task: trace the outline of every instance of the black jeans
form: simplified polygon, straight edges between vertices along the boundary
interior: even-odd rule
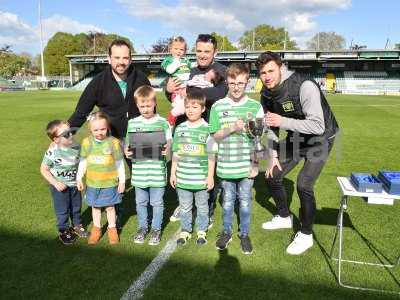
[[[288,139],[280,144],[280,149],[284,149],[287,151],[279,151],[278,157],[282,168],[281,172],[276,166],[273,171],[273,177],[266,179],[267,185],[270,189],[272,197],[276,204],[278,215],[282,217],[286,217],[290,216],[287,198],[287,193],[283,184],[283,178],[302,160],[304,160],[304,164],[297,177],[297,182],[296,186],[298,195],[300,200],[300,212],[301,232],[305,234],[311,234],[316,210],[316,202],[314,194],[314,185],[320,174],[325,164],[333,145],[334,139],[332,139],[319,143],[311,147],[300,146],[297,150],[292,148],[291,143]]]

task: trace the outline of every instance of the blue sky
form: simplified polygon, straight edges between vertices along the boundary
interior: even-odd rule
[[[100,31],[119,34],[130,38],[137,52],[143,52],[159,39],[176,35],[183,35],[191,46],[197,34],[215,31],[228,36],[233,42],[237,41],[244,31],[263,23],[275,26],[286,26],[290,35],[301,47],[305,47],[307,41],[318,31],[334,31],[345,37],[348,47],[352,41],[357,44],[365,45],[369,48],[384,48],[388,37],[390,41],[389,46],[400,43],[400,19],[397,14],[400,9],[400,1],[396,0],[379,1],[365,0],[266,0],[260,1],[234,0],[144,0],[86,1],[42,0],[42,17],[45,40],[58,31],[75,33],[93,31]],[[10,44],[15,52],[25,51],[34,54],[39,53],[38,24],[38,1],[28,0],[20,1],[0,0],[0,45]]]

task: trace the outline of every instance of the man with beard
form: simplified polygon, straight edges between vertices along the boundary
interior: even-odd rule
[[[118,139],[123,139],[126,134],[127,122],[129,118],[132,118],[140,115],[138,110],[133,101],[133,95],[136,89],[143,85],[151,85],[145,74],[140,71],[135,69],[131,63],[131,47],[125,40],[114,40],[110,45],[108,51],[108,59],[109,65],[92,80],[85,89],[81,96],[74,112],[71,116],[68,121],[71,127],[81,127],[84,122],[95,106],[110,117],[111,123],[111,134]]]
[[[81,127],[95,106],[110,117],[111,135],[122,141],[126,134],[128,119],[136,117],[140,115],[138,109],[133,100],[133,96],[136,89],[143,85],[150,85],[149,81],[143,72],[135,69],[131,62],[131,48],[130,44],[123,40],[113,40],[108,49],[108,59],[109,65],[92,80],[85,89],[80,98],[74,112],[69,119],[68,122],[71,128],[76,127]],[[121,229],[121,212],[120,208],[116,207],[118,216],[117,219],[117,227]]]
[[[196,64],[197,66],[191,69],[189,79],[191,80],[203,76],[209,72],[212,71],[216,73],[220,79],[213,87],[200,88],[193,86],[186,87],[186,91],[190,91],[196,89],[200,91],[206,98],[206,110],[203,116],[207,122],[208,120],[208,116],[211,106],[218,100],[223,98],[227,95],[228,89],[225,79],[226,79],[226,67],[218,62],[214,61],[214,59],[217,53],[217,41],[215,37],[209,34],[199,34],[196,40],[195,48],[196,54]],[[170,98],[171,94],[182,88],[180,83],[177,79],[170,78],[167,83],[166,90],[166,94],[167,98]],[[183,115],[178,117],[176,124],[177,125],[186,120],[186,116]]]

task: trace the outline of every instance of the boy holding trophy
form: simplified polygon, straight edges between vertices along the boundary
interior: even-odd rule
[[[254,141],[248,134],[245,129],[246,122],[255,118],[264,118],[264,113],[261,104],[245,95],[245,91],[249,77],[249,70],[247,66],[243,64],[233,64],[228,67],[227,72],[228,96],[219,100],[212,106],[210,114],[210,131],[213,135],[214,139],[218,142],[217,175],[221,180],[221,184],[223,191],[223,229],[216,242],[217,249],[222,250],[226,249],[232,238],[232,221],[234,208],[237,196],[240,203],[240,231],[239,236],[241,249],[244,254],[252,254],[252,245],[249,236],[249,232],[252,202],[252,188],[256,172],[251,172],[252,168],[251,156],[254,150]]]

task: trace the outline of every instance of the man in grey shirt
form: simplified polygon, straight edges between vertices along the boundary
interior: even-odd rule
[[[269,160],[266,176],[266,181],[277,207],[278,214],[269,221],[262,224],[263,229],[272,230],[284,228],[292,228],[292,217],[289,212],[287,200],[287,194],[283,184],[283,178],[303,159],[304,163],[297,177],[297,192],[300,200],[301,210],[300,214],[301,228],[286,250],[288,254],[296,255],[301,254],[313,245],[312,228],[314,220],[316,205],[314,194],[314,185],[324,166],[333,145],[334,139],[339,127],[326,99],[317,84],[312,80],[289,70],[283,65],[279,54],[271,52],[264,52],[259,57],[256,63],[263,86],[261,93],[261,103],[266,113],[265,118],[266,124],[269,128],[268,135],[270,141]],[[280,142],[278,138],[280,129],[287,131],[287,137]]]

